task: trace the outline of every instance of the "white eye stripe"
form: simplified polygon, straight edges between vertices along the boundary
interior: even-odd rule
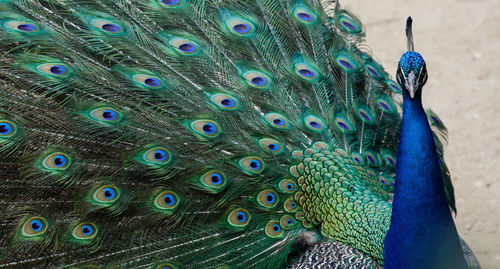
[[[402,68],[401,66],[400,68],[399,68],[401,73],[406,80],[407,76],[405,74],[403,69]]]

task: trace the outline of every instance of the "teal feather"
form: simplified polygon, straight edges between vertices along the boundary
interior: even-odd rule
[[[399,132],[401,88],[374,59],[360,49],[364,34],[361,22],[337,3],[306,0],[282,1],[129,0],[107,1],[12,0],[0,2],[0,52],[0,164],[2,175],[0,186],[0,267],[243,268],[277,268],[325,265],[314,256],[331,257],[331,264],[372,268],[384,263],[383,240],[389,226]],[[432,127],[439,157],[443,159],[446,128],[437,115],[429,110],[427,114]],[[455,211],[453,188],[446,164],[441,162],[441,172],[449,205]]]

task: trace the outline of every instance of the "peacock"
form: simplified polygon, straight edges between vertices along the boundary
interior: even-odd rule
[[[443,155],[447,129],[436,113],[422,108],[421,94],[428,75],[423,57],[414,50],[410,18],[407,23],[408,51],[401,57],[395,82],[362,46],[364,35],[360,21],[335,1],[303,0],[31,0],[0,0],[0,226],[0,268],[381,268],[480,268],[475,256],[458,235],[452,217],[455,207],[453,188]]]

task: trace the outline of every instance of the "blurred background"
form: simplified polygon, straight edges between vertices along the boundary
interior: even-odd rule
[[[455,191],[458,213],[455,219],[459,233],[472,248],[484,269],[500,268],[500,73],[500,0],[494,0],[377,0],[340,0],[341,5],[359,18],[364,25],[367,38],[366,42],[371,49],[374,56],[394,78],[399,58],[406,50],[406,42],[404,33],[406,18],[411,15],[414,20],[413,24],[415,47],[423,56],[427,64],[429,79],[424,89],[424,106],[432,108],[441,118],[448,128],[448,144],[445,154],[445,159],[451,173]]]

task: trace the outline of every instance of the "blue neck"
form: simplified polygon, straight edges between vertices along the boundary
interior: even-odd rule
[[[404,88],[403,89],[404,102],[399,145],[397,156],[396,183],[390,227],[386,237],[384,246],[385,258],[384,269],[401,268],[466,268],[457,232],[447,202],[434,140],[421,100],[421,90],[417,91],[413,100]]]

